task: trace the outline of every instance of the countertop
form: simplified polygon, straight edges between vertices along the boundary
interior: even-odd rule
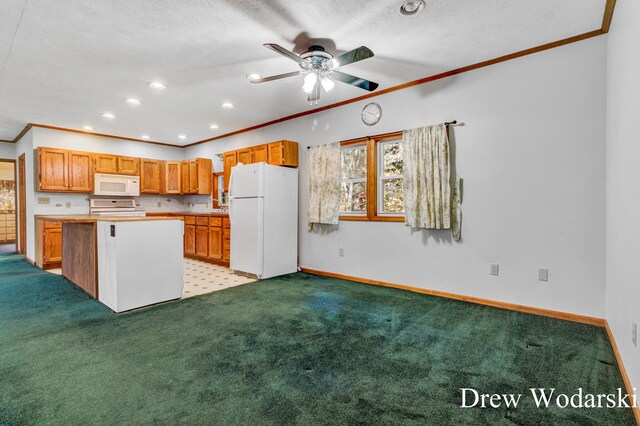
[[[147,221],[170,220],[180,220],[180,219],[165,215],[157,216],[133,217],[112,217],[97,215],[86,214],[82,215],[35,215],[36,220],[42,220],[57,223],[85,223],[108,222],[134,222]]]
[[[199,212],[201,213],[195,212],[147,212],[147,217],[171,216],[195,216],[218,217],[228,217],[228,213],[215,213]]]

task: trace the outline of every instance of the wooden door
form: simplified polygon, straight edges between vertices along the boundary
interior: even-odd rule
[[[194,193],[201,195],[207,195],[211,194],[212,188],[211,182],[212,164],[212,159],[198,158],[196,160],[197,180],[197,184]]]
[[[165,161],[163,167],[162,181],[162,186],[161,190],[163,194],[181,194],[181,162],[173,162]]]
[[[140,175],[140,158],[119,156],[117,159],[118,169],[118,174],[131,175]]]
[[[198,165],[196,159],[188,160],[189,172],[189,194],[193,194],[198,192]]]
[[[209,235],[208,230],[209,230],[208,226],[196,226],[196,237],[195,235],[196,246],[195,253],[196,255],[205,257],[208,256],[208,245]]]
[[[236,151],[224,152],[224,192],[227,192],[229,188],[229,184],[231,173],[231,168],[237,164],[237,155]]]
[[[189,194],[190,192],[189,166],[189,162],[185,160],[181,162],[181,193],[184,194]]]
[[[26,197],[25,174],[26,176],[25,167],[25,155],[23,152],[18,159],[18,194],[19,216],[19,244],[18,253],[22,254],[26,254]]]
[[[68,155],[69,161],[69,190],[77,192],[93,192],[94,183],[93,174],[93,156],[91,153],[74,151],[70,151]]]
[[[160,178],[162,162],[158,160],[145,159],[141,159],[140,192],[146,194],[160,194]]]
[[[215,259],[221,260],[223,256],[223,232],[222,227],[209,227],[209,238],[208,257]]]
[[[103,173],[116,174],[118,173],[117,156],[108,154],[94,154],[95,164],[95,173]]]
[[[68,151],[62,149],[48,148],[38,148],[39,183],[38,187],[40,191],[67,191],[69,186],[68,183]]]
[[[251,148],[252,152],[252,162],[255,163],[263,162],[267,163],[268,161],[268,145],[264,144],[265,145],[261,145],[255,146]]]
[[[252,152],[251,148],[247,148],[243,149],[237,150],[237,163],[250,164],[253,162],[252,159]]]
[[[62,261],[62,227],[54,227],[48,228],[45,223],[44,233],[43,256],[43,263],[53,263]]]
[[[279,166],[283,164],[283,144],[280,142],[268,143],[268,164]]]
[[[185,235],[184,246],[184,250],[185,254],[189,254],[194,255],[196,250],[195,246],[196,244],[196,225],[185,225],[185,230],[184,237]]]

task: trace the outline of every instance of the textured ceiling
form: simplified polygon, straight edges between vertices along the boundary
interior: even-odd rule
[[[296,64],[261,46],[268,41],[300,53],[317,39],[334,55],[366,44],[376,56],[340,70],[381,83],[380,89],[598,29],[601,25],[606,0],[427,0],[427,6],[418,16],[404,17],[397,12],[401,1],[377,0],[280,0],[264,1],[232,0],[62,0],[1,0],[0,5],[0,139],[12,140],[28,122],[77,129],[89,124],[97,132],[135,138],[148,133],[153,140],[182,145],[311,109],[301,89],[302,76],[256,85],[250,84],[244,75],[255,72],[264,76],[298,70]],[[321,96],[319,107],[368,93],[337,82],[334,91]],[[157,78],[168,84],[165,91],[151,90],[146,83]],[[143,104],[134,107],[123,102],[128,97],[139,98]],[[107,110],[118,116],[110,121],[100,116]],[[228,111],[220,106],[227,100],[236,106]],[[208,129],[211,122],[220,125],[218,130]],[[188,136],[184,141],[177,138],[180,132]]]

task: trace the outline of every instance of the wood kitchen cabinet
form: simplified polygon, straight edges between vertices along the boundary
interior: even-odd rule
[[[116,158],[117,160],[118,169],[117,174],[140,176],[140,158],[120,156]]]
[[[223,160],[224,168],[224,192],[228,192],[229,188],[229,183],[231,174],[231,170],[237,163],[237,152],[235,151],[224,152],[224,162]]]
[[[108,154],[104,154],[96,153],[94,155],[95,165],[95,169],[96,173],[100,173],[117,174],[118,172],[117,156]]]
[[[160,184],[161,182],[161,194],[180,194],[182,190],[181,185],[181,162],[177,161],[163,161],[162,166]]]
[[[141,159],[140,189],[140,194],[161,194],[161,174],[163,162],[159,160]]]
[[[209,226],[196,226],[196,237],[195,235],[196,244],[195,255],[200,256],[207,257],[209,253],[209,248],[208,250],[209,242]]]
[[[186,224],[186,219],[185,221],[184,244],[184,249],[185,255],[195,255],[196,251],[196,226],[194,225]]]
[[[298,167],[298,143],[286,140],[274,142],[268,144],[268,163],[272,165],[294,167]]]
[[[68,189],[75,192],[93,192],[94,182],[94,161],[92,153],[73,151],[68,152],[68,172],[69,176],[68,181],[69,186]]]
[[[182,194],[192,194],[207,195],[211,194],[212,186],[211,178],[212,170],[212,159],[198,158],[195,159],[186,160],[181,163]]]
[[[58,223],[48,222],[41,220],[36,220],[36,264],[43,269],[52,269],[61,267],[62,257],[62,224]]]
[[[263,162],[267,163],[268,161],[268,146],[269,145],[265,144],[264,145],[260,145],[251,147],[252,155],[252,162],[255,163]]]
[[[227,217],[216,216],[184,215],[185,229],[185,248],[184,253],[186,257],[192,258],[211,263],[228,266],[230,259],[230,225]]]
[[[252,152],[251,148],[246,148],[244,149],[240,149],[236,151],[237,159],[237,163],[248,164],[249,164],[253,163],[252,158]]]
[[[52,148],[38,148],[38,191],[67,191],[69,187],[68,182],[68,150]]]

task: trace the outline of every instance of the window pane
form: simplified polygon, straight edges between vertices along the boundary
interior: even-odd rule
[[[385,213],[401,213],[404,211],[403,202],[403,187],[402,189],[403,180],[397,178],[395,179],[389,179],[383,180],[383,208]]]
[[[402,148],[403,144],[399,142],[395,143],[387,143],[383,145],[383,175],[385,176],[402,175],[403,157]]]
[[[351,179],[366,178],[366,146],[361,146],[354,148],[346,149],[342,151],[342,160],[341,165],[342,179]]]
[[[340,203],[340,212],[353,212],[364,213],[366,210],[366,182],[362,181],[357,182],[342,182],[341,186]]]

